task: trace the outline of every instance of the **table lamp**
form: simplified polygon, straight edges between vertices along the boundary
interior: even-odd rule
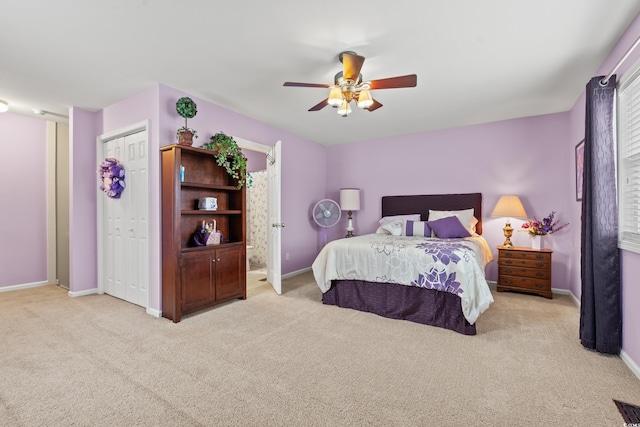
[[[518,196],[514,195],[502,195],[498,201],[491,215],[493,217],[507,217],[507,221],[503,229],[505,238],[503,245],[506,248],[511,248],[512,246],[511,238],[513,233],[513,229],[510,223],[510,218],[527,218],[526,212]]]
[[[346,238],[353,237],[353,230],[352,211],[356,211],[360,209],[360,190],[355,188],[344,188],[340,190],[340,204],[341,210],[344,210],[348,211],[348,218],[347,233]]]

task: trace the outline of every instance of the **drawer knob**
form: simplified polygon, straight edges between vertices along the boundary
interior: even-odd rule
[[[505,263],[510,265],[511,263],[512,265],[512,261],[510,260],[506,260]]]
[[[544,257],[544,256],[540,254],[536,254],[536,258],[539,259],[543,259]]]
[[[510,269],[505,269],[504,271],[506,272],[504,273],[511,274],[514,272]]]
[[[512,281],[507,279],[502,280],[507,284],[512,284]]]
[[[540,272],[536,272],[536,276],[541,277],[545,276],[544,275],[544,273]]]
[[[538,288],[543,288],[544,285],[540,283],[536,283],[535,286]]]
[[[544,265],[544,263],[536,263],[536,266],[539,267],[543,267]]]

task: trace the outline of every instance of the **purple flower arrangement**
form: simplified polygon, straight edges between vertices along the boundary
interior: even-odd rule
[[[534,216],[534,219],[526,222],[522,224],[523,231],[528,232],[530,236],[546,235],[554,233],[562,229],[568,225],[568,223],[558,226],[559,221],[554,219],[556,212],[552,211],[550,215],[546,217],[541,220],[537,220]]]
[[[121,194],[125,188],[125,173],[124,168],[115,158],[107,158],[102,162],[101,162],[97,171],[101,182],[100,186],[100,190],[104,192],[109,198],[120,198]]]

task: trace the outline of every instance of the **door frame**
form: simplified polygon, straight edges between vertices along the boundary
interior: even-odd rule
[[[281,294],[281,282],[282,278],[281,271],[281,252],[271,257],[276,259],[267,259],[267,271],[271,272],[275,271],[280,276],[269,278],[274,282],[276,282],[277,287],[272,283],[277,294]],[[259,152],[268,155],[275,146],[271,146],[234,136],[234,139],[240,148]],[[269,227],[267,227],[267,247],[271,247],[273,238]],[[274,191],[269,182],[268,187],[269,197],[271,196],[270,192]],[[272,268],[279,262],[279,268]],[[276,143],[282,143],[279,139]],[[279,190],[281,199],[281,188]],[[276,160],[280,162],[281,158]],[[268,222],[270,224],[270,217]]]
[[[150,162],[149,148],[150,134],[150,120],[145,120],[114,131],[105,133],[96,137],[96,164],[100,164],[104,159],[104,143],[108,141],[143,131],[147,132],[147,170],[149,170]],[[104,229],[103,225],[104,194],[98,190],[96,193],[97,207],[97,257],[98,289],[98,294],[104,294],[104,283],[103,279],[104,269],[103,237]],[[148,205],[151,206],[150,199],[150,184],[151,178],[150,176],[147,185],[147,191]],[[148,286],[149,291],[145,308],[148,310],[151,306],[150,301],[151,297],[150,286]],[[151,262],[149,262],[149,270],[146,277],[151,277]],[[150,236],[150,220],[148,222],[147,236]],[[147,253],[151,253],[149,243],[151,239],[147,239],[148,248]]]

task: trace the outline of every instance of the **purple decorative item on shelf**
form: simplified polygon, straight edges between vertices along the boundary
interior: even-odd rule
[[[101,162],[97,171],[101,182],[100,186],[100,190],[104,192],[109,198],[119,198],[125,188],[125,173],[123,165],[113,158],[107,158],[102,162]]]

